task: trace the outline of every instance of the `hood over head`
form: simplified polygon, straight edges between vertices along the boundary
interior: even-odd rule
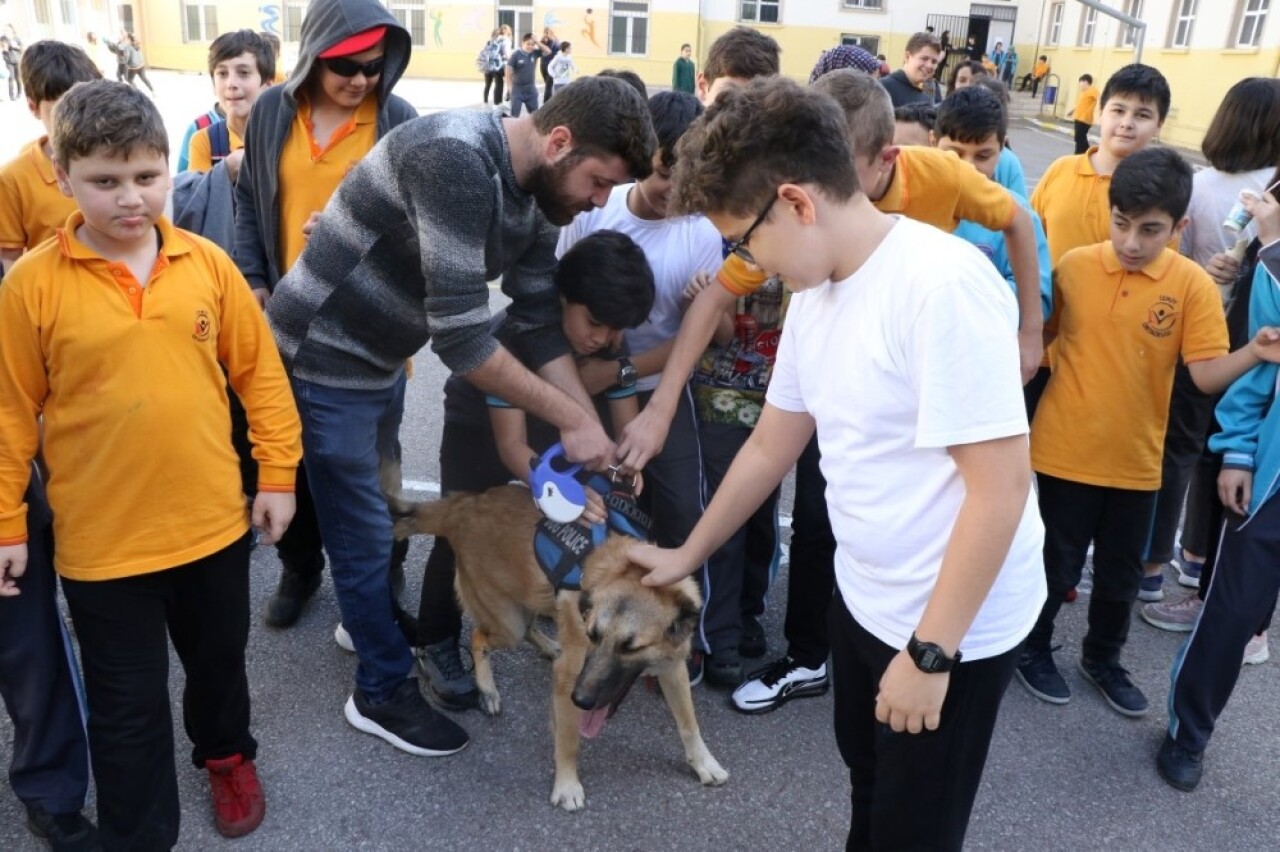
[[[376,0],[311,0],[306,9],[301,28],[298,63],[284,86],[284,95],[295,101],[298,89],[307,83],[321,54],[352,37],[375,28],[384,28],[385,65],[377,87],[379,101],[385,104],[387,96],[407,68],[412,47],[410,34],[391,14],[385,6]],[[370,48],[371,44],[352,52],[357,53]]]

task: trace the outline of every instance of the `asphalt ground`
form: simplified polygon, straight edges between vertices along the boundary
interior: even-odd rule
[[[474,711],[456,717],[473,736],[469,747],[456,756],[434,760],[409,756],[348,726],[341,709],[352,686],[355,660],[331,641],[338,612],[328,578],[296,627],[280,632],[262,626],[260,615],[280,570],[273,550],[260,548],[253,556],[253,625],[248,652],[259,770],[268,800],[266,821],[248,838],[227,842],[213,830],[207,782],[186,760],[189,746],[179,723],[175,728],[183,819],[179,849],[370,850],[483,848],[497,850],[834,849],[842,846],[848,818],[848,780],[831,735],[831,696],[794,702],[769,715],[748,718],[729,709],[726,692],[699,685],[693,692],[704,739],[731,777],[722,788],[702,788],[687,766],[669,714],[659,694],[637,687],[599,739],[585,743],[580,766],[588,806],[572,815],[549,805],[553,765],[550,725],[550,666],[527,647],[498,654],[495,669],[504,700],[502,716],[490,719]],[[1066,707],[1043,705],[1014,683],[1006,696],[966,843],[972,849],[1256,850],[1280,848],[1277,797],[1280,739],[1274,726],[1280,691],[1277,662],[1245,669],[1207,753],[1205,781],[1192,795],[1170,790],[1154,772],[1154,754],[1164,733],[1169,664],[1183,637],[1152,629],[1135,616],[1125,663],[1151,699],[1154,711],[1143,720],[1124,719],[1110,710],[1075,670],[1088,599],[1084,594],[1058,618],[1059,663],[1075,695]],[[437,480],[443,368],[426,350],[416,358],[402,434],[405,481],[428,490]],[[159,102],[173,135],[209,100],[205,77],[154,72]],[[1009,134],[1032,184],[1052,160],[1072,150],[1069,136],[1022,124]],[[422,110],[471,105],[481,85],[405,80],[398,89]],[[0,850],[43,849],[26,831],[21,804],[0,788]],[[0,104],[0,157],[9,158],[39,127],[12,104]],[[771,657],[785,649],[782,628],[788,566],[783,566],[764,617]],[[413,606],[430,542],[414,541],[405,602]],[[170,681],[174,716],[180,719],[181,669],[175,657]],[[0,720],[0,763],[7,764],[14,734],[6,718]],[[919,802],[921,819],[928,819],[929,802]]]

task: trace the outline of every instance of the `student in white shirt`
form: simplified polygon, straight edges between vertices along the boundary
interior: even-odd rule
[[[825,95],[775,77],[723,93],[680,143],[673,202],[677,209],[703,211],[740,255],[781,278],[794,293],[762,415],[699,524],[679,549],[636,546],[630,556],[652,569],[646,583],[664,585],[690,573],[776,488],[817,428],[835,541],[838,592],[830,615],[837,741],[853,782],[849,848],[961,849],[1003,692],[1013,675],[1018,649],[1046,595],[1041,554],[1043,531],[1031,493],[1027,427],[1017,356],[1018,305],[986,257],[960,239],[910,220],[879,214],[859,188],[841,108]]]

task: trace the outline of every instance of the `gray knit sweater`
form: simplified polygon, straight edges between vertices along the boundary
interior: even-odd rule
[[[494,113],[468,110],[441,113],[412,120],[392,130],[352,169],[328,203],[299,260],[279,282],[268,305],[267,316],[286,365],[293,377],[323,386],[351,389],[380,389],[392,385],[404,363],[428,342],[452,373],[469,372],[493,354],[499,344],[489,332],[488,281],[501,277],[503,291],[513,300],[503,341],[522,349],[536,365],[570,351],[560,328],[559,298],[553,280],[558,229],[547,221],[530,194],[518,187],[501,121]]]

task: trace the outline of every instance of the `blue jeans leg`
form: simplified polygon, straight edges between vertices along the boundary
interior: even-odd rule
[[[371,702],[384,701],[412,671],[412,653],[394,618],[388,577],[393,539],[391,519],[379,483],[380,458],[396,456],[396,441],[404,407],[405,378],[402,374],[390,388],[375,391],[332,388],[294,379],[293,387],[303,426],[304,458],[322,538],[329,555],[330,566],[344,627],[351,636],[359,660],[355,684]]]

